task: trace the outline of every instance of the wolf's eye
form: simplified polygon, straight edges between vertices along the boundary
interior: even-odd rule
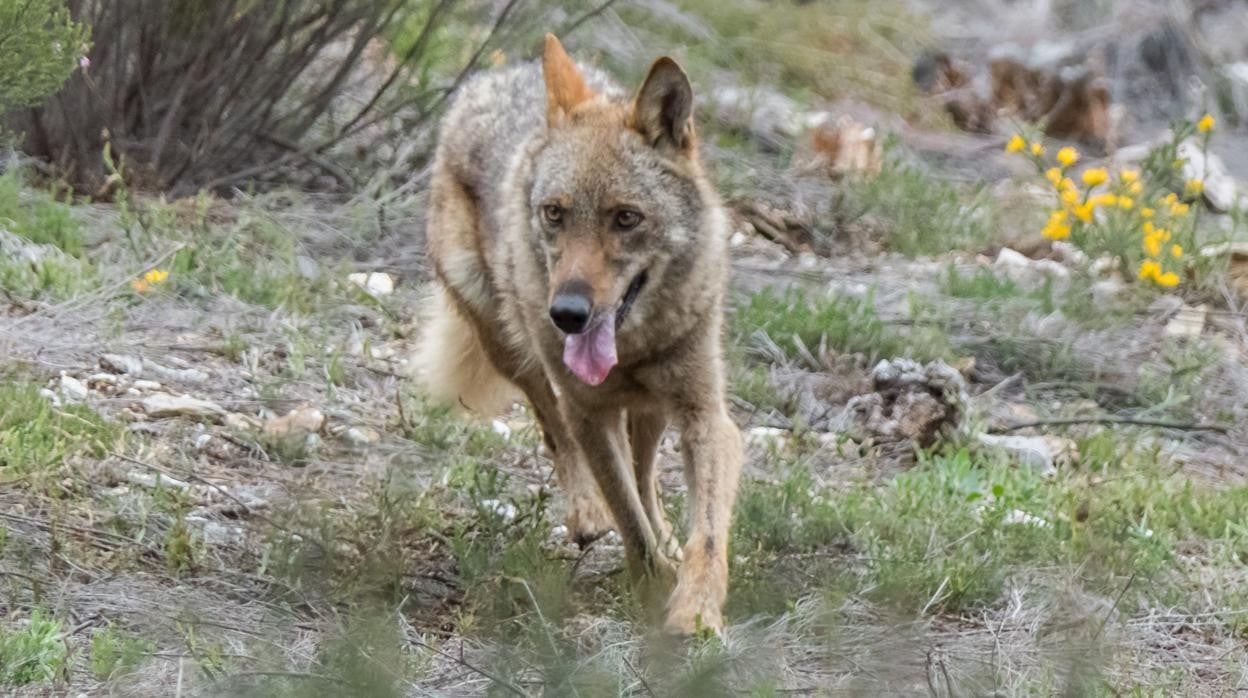
[[[643,216],[639,212],[627,209],[616,212],[614,220],[614,224],[617,229],[624,231],[630,230],[636,227],[643,220]]]
[[[543,218],[548,225],[555,226],[559,225],[563,222],[564,209],[560,206],[556,204],[547,204],[542,206],[542,214]]]

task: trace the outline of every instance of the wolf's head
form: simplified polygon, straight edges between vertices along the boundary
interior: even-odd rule
[[[543,62],[547,102],[547,128],[543,148],[535,155],[533,184],[529,199],[531,230],[546,257],[549,280],[549,307],[552,323],[565,334],[564,362],[585,384],[600,385],[617,362],[616,333],[645,322],[654,294],[647,294],[647,282],[682,272],[676,266],[699,241],[699,231],[711,202],[706,200],[692,119],[693,93],[687,76],[672,58],[658,58],[633,100],[615,101],[594,93],[557,39],[547,34]]]

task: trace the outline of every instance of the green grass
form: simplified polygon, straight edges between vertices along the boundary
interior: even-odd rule
[[[89,653],[89,666],[92,673],[101,680],[115,679],[133,672],[141,666],[155,650],[155,645],[151,640],[138,637],[123,631],[111,624],[92,635]]]
[[[87,257],[83,233],[68,204],[61,202],[49,192],[26,186],[18,170],[10,169],[0,175],[0,228],[32,245],[49,245],[57,251],[40,252],[34,262],[10,251],[0,251],[0,289],[17,299],[61,301],[82,293],[93,285],[96,271]]]
[[[1000,208],[985,185],[962,187],[936,177],[922,166],[902,159],[896,152],[897,147],[889,144],[882,169],[878,175],[847,178],[838,188],[835,209],[842,225],[866,219],[871,222],[870,227],[879,234],[885,247],[908,256],[938,255],[953,250],[978,250],[983,248],[997,235],[1000,228]]]
[[[779,573],[797,559],[812,579],[825,579],[824,594],[862,593],[911,613],[963,613],[1000,603],[1008,578],[1036,569],[1063,569],[1091,591],[1112,597],[1129,577],[1136,576],[1135,594],[1123,602],[1146,598],[1165,605],[1189,600],[1201,572],[1177,565],[1179,551],[1233,568],[1248,550],[1248,528],[1241,524],[1248,512],[1248,488],[1217,490],[1198,487],[1174,472],[1155,453],[1130,447],[1106,434],[1081,442],[1080,470],[1052,480],[995,454],[961,450],[922,457],[918,466],[881,486],[866,481],[841,491],[819,491],[806,471],[800,469],[778,483],[747,482],[740,495],[733,537],[734,554],[749,561],[734,573],[733,599],[738,611],[779,611],[797,590]],[[1034,518],[1035,523],[1019,522],[1023,513]]]
[[[72,257],[81,258],[85,252],[83,234],[80,226],[72,214],[70,206],[58,200],[49,192],[28,187],[16,169],[10,169],[0,175],[0,222],[8,231],[36,244],[51,244]]]
[[[38,387],[32,384],[10,380],[0,381],[0,477],[10,478],[28,475],[52,474],[81,458],[101,458],[118,447],[125,429],[104,419],[86,407],[73,405],[56,408],[38,392]]]
[[[60,622],[37,609],[30,616],[25,625],[12,628],[0,627],[0,686],[19,687],[35,684],[49,684],[64,676],[69,655]]]
[[[730,326],[732,340],[739,345],[754,345],[759,334],[766,334],[791,360],[799,355],[798,343],[816,355],[822,345],[840,354],[861,356],[867,365],[881,358],[906,356],[924,361],[943,356],[947,348],[940,336],[932,335],[920,337],[904,334],[880,319],[875,309],[872,294],[862,299],[846,296],[827,297],[810,299],[799,290],[792,289],[779,293],[769,288],[743,299],[734,310]]]

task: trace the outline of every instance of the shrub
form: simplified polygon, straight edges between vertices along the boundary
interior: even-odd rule
[[[320,155],[376,122],[398,113],[415,115],[402,125],[410,130],[428,119],[496,35],[445,31],[457,11],[480,9],[477,2],[380,0],[220,0],[74,0],[69,7],[74,18],[95,28],[88,69],[74,76],[55,99],[9,116],[9,124],[26,135],[24,151],[59,165],[75,188],[97,193],[112,173],[100,155],[109,144],[132,183],[187,194],[201,187],[220,188],[295,164],[314,167],[349,185],[352,176]],[[456,60],[463,64],[435,66],[437,60]]]
[[[1198,201],[1204,185],[1201,179],[1184,180],[1182,174],[1185,162],[1179,145],[1194,137],[1205,155],[1214,123],[1208,114],[1198,122],[1180,122],[1173,125],[1170,140],[1153,148],[1143,161],[1141,169],[1123,169],[1114,174],[1099,166],[1083,170],[1075,180],[1073,169],[1080,155],[1073,147],[1062,147],[1050,162],[1043,145],[1016,134],[1007,144],[1006,151],[1027,157],[1053,188],[1055,204],[1041,233],[1050,240],[1068,240],[1092,258],[1107,256],[1115,260],[1123,274],[1165,288],[1176,287],[1186,278],[1197,279],[1202,271],[1191,253],[1198,247],[1199,208],[1193,209],[1191,203]]]
[[[86,51],[89,32],[87,28],[72,19],[62,0],[25,0],[4,2],[0,7],[0,111],[27,106],[56,91],[69,77]]]

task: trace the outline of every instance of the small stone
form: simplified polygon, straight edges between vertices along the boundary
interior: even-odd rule
[[[393,279],[389,274],[381,272],[373,272],[369,273],[353,273],[348,275],[348,282],[375,296],[385,296],[390,295],[394,292],[395,284]]]
[[[343,441],[354,446],[364,446],[376,443],[380,440],[380,434],[375,430],[368,427],[352,427],[343,432],[342,437]]]
[[[518,514],[518,511],[514,504],[496,499],[481,500],[480,504],[484,509],[493,513],[508,522],[513,521]]]
[[[212,402],[195,398],[188,395],[176,396],[166,393],[156,393],[143,398],[141,405],[143,411],[151,418],[179,417],[183,416],[215,419],[223,417],[226,413],[222,407]]]
[[[206,382],[210,376],[204,371],[193,368],[170,368],[145,358],[142,362],[144,373],[171,383],[181,383],[200,384]]]
[[[511,428],[506,424],[500,420],[494,419],[491,424],[491,428],[494,433],[500,436],[505,440],[509,440],[511,436]]]
[[[39,395],[47,399],[55,407],[60,407],[62,403],[59,396],[54,392],[47,388],[43,388],[38,391]]]
[[[223,421],[226,427],[231,430],[242,432],[259,429],[263,426],[260,421],[252,417],[238,413],[227,413]]]
[[[211,434],[204,433],[197,436],[194,442],[194,446],[196,450],[203,450],[209,445],[213,438]]]
[[[132,385],[133,389],[143,392],[154,392],[162,390],[163,386],[159,382],[143,379],[134,381]]]
[[[124,476],[126,481],[132,484],[150,488],[156,488],[160,487],[173,488],[184,490],[190,487],[189,483],[179,479],[160,473],[151,473],[143,471],[131,471]]]
[[[1208,314],[1208,306],[1204,304],[1196,306],[1183,305],[1167,323],[1164,330],[1166,335],[1174,337],[1197,337],[1202,334]]]
[[[281,417],[274,418],[267,421],[264,426],[264,434],[271,439],[284,439],[292,437],[302,438],[306,435],[314,435],[324,427],[326,420],[325,416],[319,409],[309,406],[300,406]]]
[[[1077,452],[1077,445],[1068,439],[1050,435],[1040,436],[1028,436],[981,434],[977,438],[979,442],[990,447],[999,448],[1007,452],[1021,464],[1037,469],[1046,476],[1055,474],[1059,465],[1070,461]]]
[[[115,354],[105,354],[100,357],[99,362],[102,368],[113,373],[129,375],[136,377],[143,375],[143,362],[138,358],[132,356]]]
[[[745,435],[745,441],[748,446],[760,448],[766,448],[773,445],[777,448],[783,448],[787,443],[790,433],[789,431],[783,429],[772,427],[755,427],[748,430]]]
[[[111,387],[118,385],[118,379],[115,374],[107,373],[96,373],[87,377],[86,382],[89,387],[97,389],[107,386]]]
[[[89,392],[87,387],[80,381],[62,371],[60,378],[60,391],[65,400],[71,402],[83,402],[88,396]]]

